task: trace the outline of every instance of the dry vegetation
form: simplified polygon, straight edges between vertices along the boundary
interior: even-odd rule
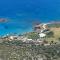
[[[54,33],[54,36],[46,39],[49,41],[50,43],[51,41],[58,42],[60,40],[58,40],[60,37],[60,28],[53,27],[49,29]]]
[[[59,38],[60,36],[60,28],[51,28],[51,31],[55,32],[54,33],[54,38]]]
[[[46,46],[34,46],[36,45],[26,46],[27,45],[23,46],[8,46],[3,44],[2,46],[0,43],[0,60],[41,60],[39,59],[44,60],[60,60],[60,45],[56,45]]]

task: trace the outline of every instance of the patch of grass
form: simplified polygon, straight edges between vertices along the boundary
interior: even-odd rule
[[[60,28],[57,28],[53,27],[55,28],[50,28],[50,30],[54,33],[53,37],[47,38],[45,39],[49,42],[52,41],[56,42],[60,42],[58,40],[60,37]]]

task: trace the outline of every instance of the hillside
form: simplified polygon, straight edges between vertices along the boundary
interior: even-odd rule
[[[0,60],[60,60],[60,45],[56,45],[46,46],[37,46],[33,45],[29,46],[26,45],[22,46],[24,45],[18,46],[8,46],[3,44],[1,45],[0,43]]]
[[[60,36],[60,28],[51,28],[50,30],[54,32],[54,36],[55,38],[59,38]]]
[[[48,38],[49,41],[53,40],[53,41],[57,42],[60,37],[60,24],[52,24],[48,25],[48,26],[51,32],[52,31],[54,33],[54,37]]]

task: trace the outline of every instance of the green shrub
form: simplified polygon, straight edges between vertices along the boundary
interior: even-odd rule
[[[34,39],[35,40],[39,38],[39,34],[34,32],[33,32],[29,34],[28,35],[29,40],[30,39]]]

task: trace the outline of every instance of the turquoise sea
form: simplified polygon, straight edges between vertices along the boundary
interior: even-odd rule
[[[0,35],[3,35],[9,33],[19,33],[17,34],[22,33],[32,31],[32,26],[33,22],[37,21],[42,22],[58,21],[60,21],[60,0],[0,0],[0,18],[4,18],[8,20],[8,22],[3,22],[5,23],[0,22]]]

